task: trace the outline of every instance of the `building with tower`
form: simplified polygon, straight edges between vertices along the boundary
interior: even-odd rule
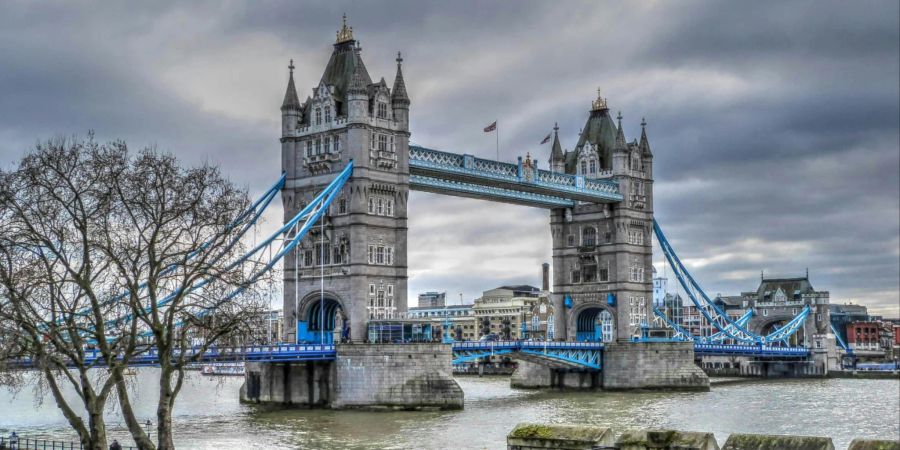
[[[643,120],[640,141],[627,142],[622,124],[622,114],[618,114],[616,123],[611,116],[606,99],[599,95],[592,103],[588,118],[573,151],[563,151],[558,134],[558,127],[554,129],[550,166],[554,172],[581,176],[592,179],[610,179],[617,182],[625,201],[618,203],[579,203],[573,208],[559,208],[551,210],[551,230],[553,245],[554,309],[565,312],[556,314],[557,339],[612,340],[623,342],[641,334],[641,326],[649,322],[653,299],[651,238],[653,214],[653,188],[652,156]]]
[[[362,59],[362,50],[345,18],[322,76],[302,103],[298,97],[291,63],[287,88],[282,106],[282,167],[287,179],[282,192],[285,222],[294,216],[352,160],[354,167],[352,175],[326,216],[285,260],[284,287],[285,337],[287,341],[330,342],[333,330],[338,327],[345,337],[357,341],[364,339],[367,320],[388,318],[407,309],[407,202],[409,194],[408,144],[410,103],[402,73],[402,59],[398,53],[396,74],[391,88],[384,79],[373,81]]]

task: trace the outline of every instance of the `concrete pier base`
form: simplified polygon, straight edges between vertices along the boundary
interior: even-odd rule
[[[513,373],[510,380],[511,387],[530,389],[546,388],[577,389],[582,390],[599,389],[601,385],[601,372],[594,370],[576,369],[568,367],[548,365],[544,363],[520,360],[516,369]]]
[[[462,409],[464,394],[452,376],[452,354],[449,344],[347,344],[337,346],[337,358],[333,361],[282,363],[247,363],[245,381],[240,392],[241,401],[260,404],[294,407],[393,409]]]
[[[615,390],[646,389],[709,390],[709,378],[694,362],[693,343],[671,342],[646,342],[644,343],[628,343],[610,344],[604,349],[603,374],[603,389]]]

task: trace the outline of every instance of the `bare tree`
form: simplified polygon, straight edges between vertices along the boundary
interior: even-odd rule
[[[172,410],[183,382],[186,367],[195,362],[222,337],[242,330],[259,310],[254,283],[267,274],[258,261],[241,258],[245,250],[241,240],[255,216],[245,212],[249,203],[245,192],[234,187],[211,165],[183,169],[173,156],[146,149],[132,156],[122,141],[99,146],[92,137],[85,141],[52,141],[39,146],[22,160],[17,170],[0,174],[0,331],[0,349],[12,356],[26,356],[42,374],[57,404],[86,448],[105,449],[106,437],[103,410],[110,393],[115,390],[127,427],[140,448],[173,449]],[[133,411],[123,371],[134,358],[144,357],[151,346],[158,354],[160,369],[156,444],[147,434]],[[62,395],[63,384],[76,390],[82,405],[70,405]],[[79,408],[89,417],[85,424]]]

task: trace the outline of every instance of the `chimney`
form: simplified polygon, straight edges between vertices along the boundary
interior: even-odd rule
[[[549,291],[549,271],[550,265],[546,262],[542,264],[542,291],[546,292]]]

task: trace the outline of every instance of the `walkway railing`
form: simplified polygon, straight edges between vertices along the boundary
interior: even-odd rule
[[[0,449],[19,450],[82,450],[83,446],[80,442],[68,441],[60,441],[45,439],[37,439],[25,437],[0,437]],[[121,445],[121,450],[137,450],[137,447]]]

